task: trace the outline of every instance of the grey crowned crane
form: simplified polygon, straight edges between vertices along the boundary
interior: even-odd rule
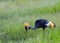
[[[34,28],[31,27],[28,22],[23,25],[25,25],[25,29],[26,31],[30,29],[34,30],[39,28],[43,28],[41,29],[46,30],[44,29],[48,27],[51,28],[56,27],[54,23],[50,21],[43,19],[39,19],[41,20],[37,20],[36,19]]]

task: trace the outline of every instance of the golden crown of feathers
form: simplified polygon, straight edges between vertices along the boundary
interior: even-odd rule
[[[25,24],[24,22],[24,26],[30,26],[29,23],[30,22],[26,22]]]

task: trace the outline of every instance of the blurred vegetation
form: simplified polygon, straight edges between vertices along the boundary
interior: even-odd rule
[[[60,10],[60,0],[0,0],[0,42],[3,43],[59,43],[60,41],[60,12],[59,14]],[[34,24],[35,20],[40,19],[43,18],[51,21],[55,23],[57,26],[55,29],[50,29],[48,28],[46,29],[44,34],[45,34],[43,37],[43,33],[42,29],[38,29],[33,31],[34,30],[29,30],[27,33],[24,28],[24,24],[25,22],[29,22],[32,27],[34,27]],[[52,40],[51,38],[52,35]]]

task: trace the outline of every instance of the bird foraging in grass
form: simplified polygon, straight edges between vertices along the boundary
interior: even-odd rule
[[[26,24],[25,22],[25,27],[26,31],[30,29],[34,30],[39,28],[43,28],[41,29],[46,30],[44,29],[48,27],[51,28],[56,27],[54,23],[45,19],[39,19],[41,20],[36,20],[35,23],[35,25],[33,29],[28,22]]]

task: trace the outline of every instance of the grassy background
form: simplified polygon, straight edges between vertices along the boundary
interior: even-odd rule
[[[60,43],[60,12],[59,14],[60,10],[60,0],[0,0],[0,43]],[[24,28],[24,24],[25,22],[29,22],[32,27],[34,27],[34,24],[35,20],[40,19],[43,18],[51,21],[55,23],[56,24],[56,28],[52,29],[46,28],[44,35],[42,29],[33,30],[29,30],[27,33]]]

